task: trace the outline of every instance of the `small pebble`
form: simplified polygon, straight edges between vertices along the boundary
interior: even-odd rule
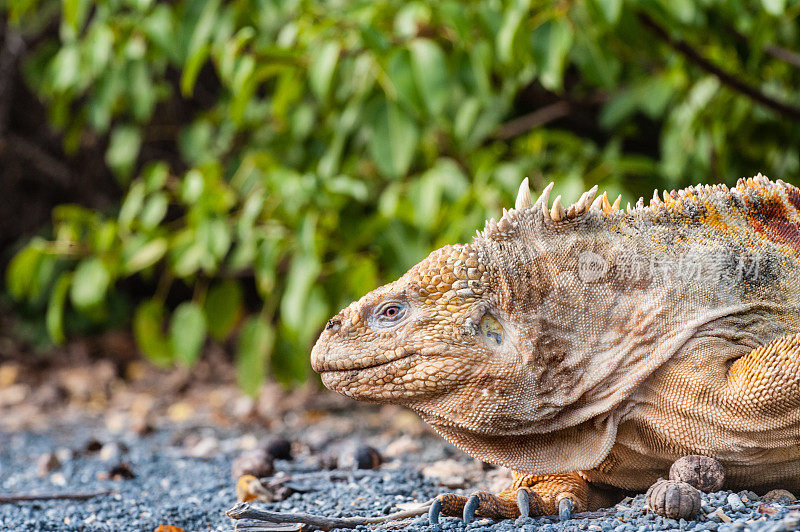
[[[732,493],[727,496],[727,500],[730,507],[734,512],[738,512],[744,510],[746,507],[741,498],[736,493]]]

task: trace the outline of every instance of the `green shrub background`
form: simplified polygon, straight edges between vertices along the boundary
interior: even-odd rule
[[[470,239],[486,218],[509,206],[522,177],[529,176],[536,193],[551,180],[569,202],[594,183],[632,203],[657,187],[670,189],[697,183],[728,182],[759,172],[796,183],[800,164],[800,47],[799,2],[783,0],[741,2],[709,0],[427,1],[175,0],[42,1],[6,0],[0,3],[9,28],[36,44],[19,64],[26,84],[43,103],[67,154],[79,153],[87,136],[106,138],[105,161],[122,191],[115,205],[99,212],[77,204],[59,205],[39,235],[20,242],[6,270],[6,290],[21,311],[40,320],[55,344],[91,328],[130,326],[144,355],[158,364],[194,363],[208,338],[234,346],[242,388],[252,393],[267,373],[288,384],[309,378],[308,353],[325,319],[357,297],[399,275],[437,246]],[[191,111],[163,123],[180,102],[192,102]]]

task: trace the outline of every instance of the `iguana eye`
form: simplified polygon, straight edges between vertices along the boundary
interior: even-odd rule
[[[382,315],[389,318],[393,318],[395,317],[399,314],[401,310],[399,306],[397,305],[391,305],[384,309]]]
[[[480,323],[480,328],[483,335],[494,341],[497,345],[501,345],[503,341],[503,337],[504,333],[502,325],[492,316],[487,314],[482,319]]]
[[[387,301],[375,307],[373,311],[374,324],[381,326],[389,326],[394,324],[401,320],[405,316],[406,307],[402,303],[395,301]]]

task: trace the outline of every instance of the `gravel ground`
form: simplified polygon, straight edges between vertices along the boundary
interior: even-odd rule
[[[89,433],[54,429],[44,433],[0,433],[0,494],[85,492],[111,489],[115,493],[86,500],[55,500],[0,504],[0,530],[71,531],[85,530],[152,531],[160,524],[180,526],[186,530],[233,530],[235,523],[223,514],[235,503],[234,484],[230,474],[232,459],[258,436],[233,429],[193,429],[189,430],[162,429],[146,437],[112,435],[100,430]],[[705,494],[700,518],[689,522],[666,519],[645,511],[643,495],[618,503],[612,516],[585,519],[575,518],[562,524],[555,518],[528,518],[496,523],[480,518],[466,528],[460,519],[441,517],[439,530],[465,530],[612,531],[689,530],[732,531],[755,530],[775,532],[800,530],[800,508],[795,504],[766,504],[751,492]],[[328,516],[381,515],[393,511],[395,503],[426,500],[446,490],[421,474],[419,464],[449,456],[446,446],[428,442],[422,451],[385,464],[382,469],[341,476],[334,482],[322,475],[289,483],[296,491],[285,500],[262,506],[273,511],[300,511]],[[311,451],[291,461],[276,460],[276,470],[291,473],[319,472],[319,457]],[[61,459],[47,472],[37,471],[42,456],[53,452]],[[401,524],[409,530],[432,530],[425,516]],[[126,468],[115,467],[127,463],[134,478],[125,479]],[[107,477],[116,471],[117,479]]]

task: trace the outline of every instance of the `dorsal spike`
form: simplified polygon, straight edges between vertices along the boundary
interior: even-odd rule
[[[657,189],[655,189],[653,195],[651,202],[651,206],[655,205],[659,205],[661,202]]]
[[[636,209],[640,209],[644,207],[644,201],[642,197],[640,197],[636,203],[635,206]]]
[[[591,210],[602,210],[603,201],[603,197],[602,196],[595,198],[591,205]]]
[[[620,206],[622,198],[621,194],[620,194],[613,203],[612,208],[613,211],[617,211],[620,210]]]
[[[564,219],[566,213],[563,206],[561,202],[561,195],[558,195],[553,203],[552,208],[550,212],[550,217],[555,221],[560,221]]]
[[[603,195],[602,196],[601,195],[603,212],[606,214],[610,213],[612,209],[612,206],[608,199],[607,194],[608,193],[604,191]]]
[[[598,190],[598,185],[594,185],[588,192],[587,190],[587,202],[591,204],[593,202]]]
[[[539,205],[541,208],[544,215],[548,218],[550,217],[549,212],[549,197],[554,185],[552,181],[542,192],[540,196],[537,200],[534,206]]]
[[[633,212],[633,210],[631,206],[630,202],[627,203],[627,207],[626,209],[629,214]]]
[[[664,190],[663,193],[663,199],[665,203],[670,203],[672,202],[672,198],[666,190]]]
[[[515,209],[520,210],[532,206],[532,200],[529,185],[528,177],[525,177],[522,182],[519,188],[515,203]]]

